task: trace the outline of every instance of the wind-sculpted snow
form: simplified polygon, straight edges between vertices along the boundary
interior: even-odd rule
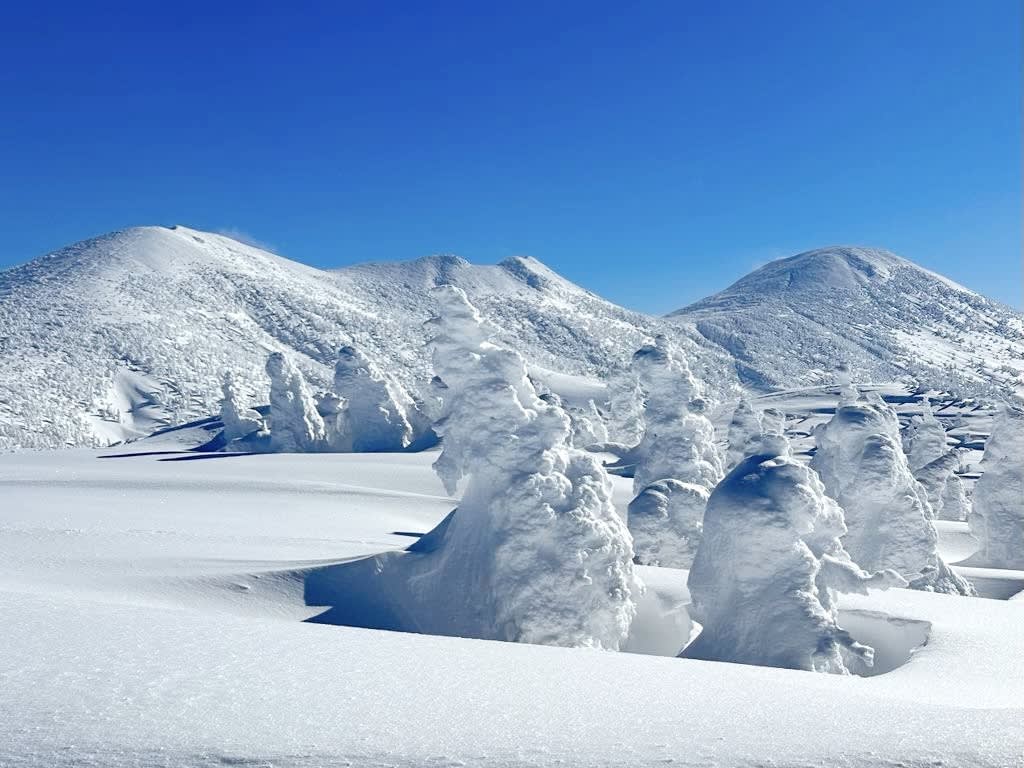
[[[956,394],[990,396],[1024,382],[1024,315],[884,250],[852,247],[832,247],[804,253],[767,264],[719,293],[671,314],[669,319],[695,323],[700,332],[735,357],[738,371],[745,384],[764,390],[830,383],[836,361],[844,361],[860,381],[902,381]]]
[[[665,333],[685,349],[697,374],[714,386],[730,387],[735,380],[731,360],[694,330],[620,308],[568,282],[533,259],[512,259],[495,266],[476,266],[456,257],[438,256],[405,263],[367,264],[334,271],[316,270],[223,236],[183,228],[140,227],[88,240],[0,274],[0,451],[73,445],[105,445],[217,412],[223,373],[230,370],[254,394],[269,391],[263,366],[269,351],[282,351],[298,366],[313,390],[330,389],[338,348],[352,345],[414,396],[424,393],[431,375],[423,324],[431,314],[430,288],[443,283],[458,284],[498,329],[497,339],[522,353],[536,369],[601,378],[626,366],[630,352],[658,333]]]
[[[819,473],[827,493],[843,507],[848,530],[842,543],[856,563],[869,570],[893,569],[917,588],[957,594],[971,594],[970,585],[950,570],[937,552],[937,534],[931,521],[932,513],[924,487],[913,477],[901,446],[899,421],[894,411],[879,399],[875,402],[860,402],[841,405],[831,420],[816,430],[817,449],[810,466]]]
[[[1024,570],[1024,399],[1017,398],[1003,406],[996,420],[981,463],[982,475],[975,488],[972,511],[968,518],[972,532],[979,541],[980,549],[970,562],[992,567]]]
[[[846,674],[849,664],[872,666],[874,653],[839,626],[835,592],[866,593],[869,587],[882,588],[907,584],[892,570],[868,574],[851,561],[839,540],[846,532],[841,508],[825,494],[821,481],[811,469],[786,456],[757,455],[744,460],[713,490],[705,511],[703,536],[688,581],[693,601],[690,615],[704,626],[699,636],[682,654],[690,658]]]

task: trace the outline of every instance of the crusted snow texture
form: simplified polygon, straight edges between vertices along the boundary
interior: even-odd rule
[[[648,485],[633,499],[628,508],[628,527],[632,535],[636,562],[643,565],[685,569],[691,566],[701,538],[704,510],[709,497],[709,491],[703,486],[672,479],[666,479]]]
[[[974,592],[968,582],[952,572],[937,554],[937,533],[931,522],[932,513],[925,490],[913,477],[900,443],[898,417],[889,406],[879,400],[875,402],[858,402],[840,406],[831,420],[815,430],[817,450],[810,464],[819,474],[828,494],[843,507],[848,532],[843,539],[843,545],[855,562],[869,570],[894,569],[915,588],[954,594],[970,594]]]
[[[746,458],[713,490],[705,511],[703,536],[687,580],[692,598],[691,616],[704,626],[699,636],[683,653],[684,657],[843,674],[853,664],[872,666],[874,650],[859,643],[837,623],[836,591],[865,593],[869,587],[885,588],[906,584],[894,571],[868,574],[852,562],[839,541],[846,531],[842,509],[826,494],[818,477],[811,469],[787,456],[760,455]]]
[[[644,435],[636,450],[637,463],[634,474],[634,493],[638,494],[651,483],[669,478],[701,485],[710,490],[723,477],[723,459],[715,441],[714,427],[705,414],[706,406],[701,383],[694,377],[684,357],[662,336],[657,336],[653,344],[645,345],[634,354],[633,365],[644,394]]]
[[[339,349],[333,380],[333,391],[347,401],[347,418],[352,450],[356,452],[376,452],[399,451],[409,446],[414,436],[409,414],[416,409],[413,400],[399,384],[380,370],[363,352],[351,345]]]
[[[491,343],[492,328],[482,320],[461,289],[445,285],[434,290],[440,313],[432,322],[435,371],[447,387],[438,390],[443,401],[441,418],[434,427],[442,439],[442,452],[434,466],[450,494],[465,480],[465,489],[458,509],[435,533],[442,541],[430,554],[419,556],[408,583],[419,604],[427,606],[425,622],[446,634],[542,644],[617,649],[628,633],[641,585],[634,573],[632,539],[613,506],[611,480],[595,457],[569,446],[570,421],[563,409],[540,400],[530,380],[522,356]]]
[[[923,403],[923,414],[919,417],[915,417],[903,432],[902,439],[904,449],[908,456],[908,462],[911,469],[915,473],[927,465],[945,455],[948,450],[945,429],[933,414],[929,400],[925,399]]]
[[[314,452],[326,449],[326,436],[323,420],[317,410],[315,401],[301,373],[295,365],[279,351],[269,354],[266,365],[266,373],[270,380],[270,444],[272,452]]]
[[[229,443],[235,440],[246,436],[263,428],[263,420],[259,413],[253,409],[249,395],[231,372],[226,372],[222,384],[222,398],[220,408],[220,418],[224,426],[223,434],[224,442]]]
[[[965,498],[961,501],[959,497],[964,495],[963,485],[955,473],[961,466],[961,455],[959,450],[950,450],[912,473],[925,489],[933,518],[939,518],[957,520],[963,519]],[[947,493],[950,497],[951,509],[946,509]]]
[[[1003,405],[996,419],[980,465],[983,472],[974,489],[972,511],[968,518],[972,534],[979,540],[980,547],[970,562],[997,568],[1024,569],[1024,400],[1018,398],[1011,402]]]

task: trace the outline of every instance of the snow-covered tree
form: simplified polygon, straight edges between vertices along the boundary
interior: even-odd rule
[[[651,483],[666,479],[674,479],[713,488],[723,475],[723,460],[715,441],[714,427],[705,414],[705,402],[702,397],[701,385],[691,372],[685,360],[661,335],[652,344],[644,346],[634,354],[633,365],[644,394],[644,435],[636,451],[637,463],[634,473],[634,493],[638,494]]]
[[[585,408],[566,408],[571,421],[572,434],[571,439],[574,446],[584,448],[591,445],[607,443],[609,439],[609,433],[604,419],[593,400],[589,400]]]
[[[347,401],[347,416],[352,450],[358,452],[400,451],[409,446],[413,439],[413,428],[410,422],[410,411],[415,409],[413,400],[400,385],[384,373],[359,350],[351,346],[340,348],[334,374],[333,392]]]
[[[666,479],[649,484],[633,499],[628,508],[628,528],[633,537],[637,563],[648,565],[684,569],[690,567],[701,538],[704,510],[709,497],[709,491],[703,486],[672,479]]]
[[[888,405],[877,398],[871,402],[849,403],[839,407],[831,420],[815,430],[817,449],[811,465],[819,474],[827,492],[843,508],[848,532],[843,539],[843,545],[854,561],[869,570],[894,569],[915,588],[955,594],[972,594],[970,584],[950,570],[937,552],[937,535],[930,519],[932,515],[925,490],[913,477],[900,443],[898,417]]]
[[[915,417],[904,431],[902,437],[903,447],[908,456],[908,462],[912,471],[916,472],[932,462],[944,456],[948,450],[945,429],[934,415],[929,401],[926,397],[923,401],[923,410],[920,417]]]
[[[495,330],[483,321],[462,290],[446,284],[434,290],[440,313],[430,322],[435,372],[445,386],[434,389],[442,401],[441,417],[434,428],[442,438],[442,451],[434,466],[449,493],[465,485],[459,508],[421,542],[416,555],[399,559],[408,611],[416,614],[416,629],[462,636],[543,644],[619,649],[635,613],[635,599],[642,588],[633,570],[631,537],[611,502],[611,481],[595,457],[569,446],[570,422],[564,410],[541,400],[529,379],[522,356],[491,343]]]
[[[635,372],[631,368],[617,372],[611,376],[608,383],[609,398],[608,403],[609,420],[608,429],[610,439],[629,447],[636,446],[642,438],[644,429],[643,410],[644,396]]]
[[[726,470],[730,469],[740,463],[746,456],[751,455],[751,445],[759,445],[762,429],[761,413],[755,410],[747,398],[742,398],[734,409],[732,418],[729,425],[727,435]]]
[[[269,422],[271,434],[270,439],[271,450],[275,452],[310,452],[324,450],[326,446],[324,422],[317,411],[316,404],[303,376],[296,366],[280,352],[273,352],[268,358],[265,371],[270,379],[270,411]]]
[[[840,541],[846,531],[842,509],[826,493],[815,472],[789,457],[766,455],[745,458],[714,490],[706,506],[702,539],[687,580],[692,599],[691,616],[704,626],[699,636],[683,653],[685,657],[844,674],[852,664],[872,665],[874,650],[861,644],[839,625],[834,593],[906,585],[893,570],[869,574],[853,563]]]
[[[974,489],[972,511],[968,518],[971,531],[980,543],[979,551],[972,557],[972,562],[992,567],[1024,570],[1024,399],[1019,397],[1002,406],[996,418],[979,467],[982,473]]]
[[[263,428],[263,421],[261,415],[251,407],[251,403],[248,392],[244,390],[231,372],[226,372],[222,382],[222,398],[220,406],[220,417],[224,427],[223,436],[225,444],[246,436]]]
[[[964,520],[968,503],[962,482],[955,473],[960,468],[961,455],[959,450],[951,450],[913,472],[914,476],[925,489],[933,518]]]
[[[316,408],[324,423],[325,441],[329,450],[333,452],[352,452],[352,439],[347,400],[333,392],[322,392],[316,396]]]

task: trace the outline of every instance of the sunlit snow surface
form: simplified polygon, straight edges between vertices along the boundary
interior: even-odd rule
[[[645,765],[720,766],[1015,766],[1024,763],[1024,602],[949,597],[898,590],[843,602],[844,615],[901,666],[875,678],[850,678],[686,660],[391,633],[302,622],[324,609],[303,604],[303,578],[313,568],[411,543],[454,507],[428,465],[437,455],[122,455],[176,448],[167,438],[109,450],[14,454],[0,458],[0,766],[366,765],[379,766]],[[665,606],[685,598],[685,572],[646,568],[644,574]],[[939,535],[959,555],[965,551],[964,525],[944,522]],[[618,479],[620,505],[629,500],[628,480]],[[906,657],[925,636],[928,644]]]

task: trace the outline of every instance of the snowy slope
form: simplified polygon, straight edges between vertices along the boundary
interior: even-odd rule
[[[1024,379],[1024,315],[886,251],[853,247],[832,247],[804,253],[771,263],[751,273],[723,291],[669,315],[670,320],[695,324],[701,333],[737,358],[737,369],[745,383],[762,390],[828,383],[837,362],[846,361],[859,381],[907,381],[957,393],[987,395]]]
[[[123,448],[103,452],[79,450],[0,455],[0,740],[0,765],[21,768],[64,766],[574,766],[795,766],[1018,768],[1024,764],[1024,676],[1019,674],[1024,607],[1019,601],[968,599],[902,590],[844,599],[842,608],[861,636],[896,658],[892,670],[873,678],[845,677],[700,661],[395,633],[303,622],[324,608],[304,603],[304,576],[349,557],[405,546],[454,506],[428,465],[436,454],[374,455],[135,455]],[[685,600],[686,571],[644,569],[646,581]]]
[[[427,288],[448,281],[464,288],[473,302],[502,329],[502,340],[523,353],[538,372],[550,371],[588,377],[600,376],[623,361],[652,334],[665,330],[688,349],[698,369],[714,381],[729,381],[733,368],[723,353],[692,330],[620,308],[570,283],[532,259],[511,259],[494,266],[474,266],[457,257],[441,256],[394,264],[368,264],[332,272],[314,269],[219,235],[182,228],[141,227],[85,241],[0,274],[0,452],[20,448],[103,445],[143,435],[169,423],[180,423],[216,411],[221,374],[229,368],[255,387],[258,401],[265,402],[267,383],[262,369],[268,351],[281,350],[291,356],[316,387],[327,385],[339,346],[352,343],[415,391],[430,376],[423,324],[433,310]]]

